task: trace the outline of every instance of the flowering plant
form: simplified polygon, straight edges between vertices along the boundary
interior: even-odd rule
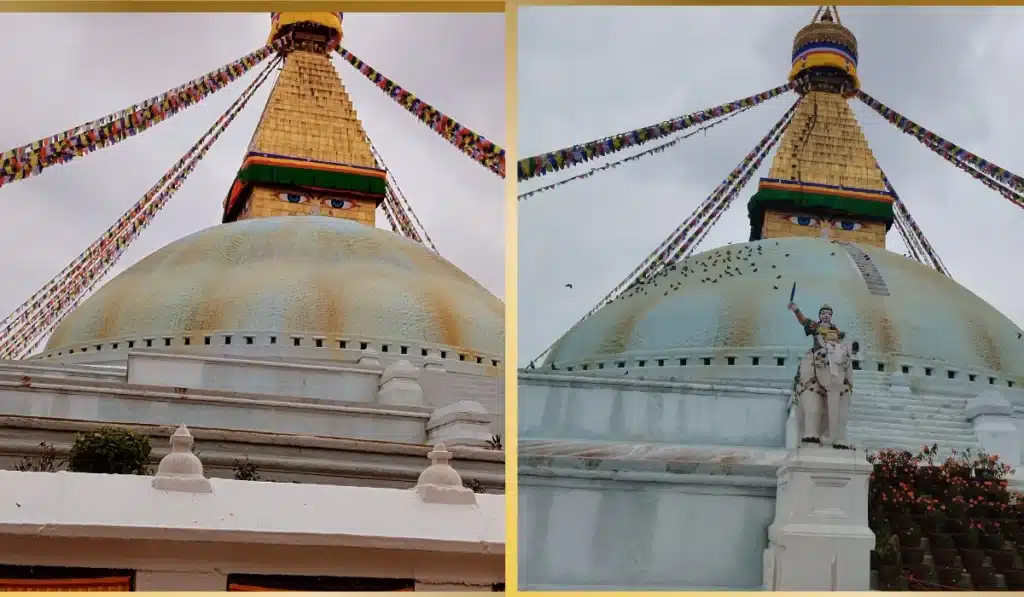
[[[868,460],[873,466],[869,484],[869,522],[873,528],[889,520],[902,530],[914,529],[919,526],[928,532],[944,530],[975,538],[980,534],[1000,533],[999,520],[1024,519],[1024,497],[1009,492],[1007,478],[1014,470],[995,455],[979,452],[953,450],[945,459],[940,459],[938,444],[923,447],[916,455],[906,450],[884,449],[869,456]]]

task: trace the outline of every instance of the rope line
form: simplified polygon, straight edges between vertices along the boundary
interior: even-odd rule
[[[338,54],[394,101],[400,105],[444,139],[476,162],[503,178],[505,174],[505,150],[437,109],[430,104],[414,95],[361,60],[345,48],[337,48]]]
[[[207,138],[214,134],[217,124],[215,123],[157,183],[138,201],[81,254],[55,276],[51,280],[0,322],[3,336],[9,334],[16,319],[22,317],[27,310],[39,308],[51,292],[59,292],[68,281],[69,274],[75,274],[103,248],[109,244],[110,239],[116,236],[131,224],[131,218],[142,211],[151,198],[175,175],[200,148]],[[265,67],[228,109],[229,112],[240,104],[244,96],[259,86],[269,75],[279,60],[275,59]]]
[[[517,175],[520,182],[539,176],[566,169],[591,160],[677,133],[696,124],[700,124],[746,107],[757,105],[786,93],[803,83],[801,79],[774,88],[758,94],[723,104],[709,109],[670,119],[657,124],[571,146],[519,160],[517,167]]]
[[[1006,198],[1020,207],[1024,207],[1024,198],[1017,193],[1024,193],[1024,179],[1004,168],[986,160],[967,150],[952,143],[888,107],[863,91],[858,90],[857,97],[902,132],[915,138],[930,149],[951,162],[963,162],[971,166],[984,176],[992,179],[1014,191],[1011,195],[1001,193]]]
[[[720,209],[721,199],[738,179],[753,175],[746,170],[753,163],[760,165],[760,161],[767,153],[762,151],[770,144],[774,145],[777,132],[781,137],[781,131],[787,127],[803,98],[799,97],[746,157],[741,162],[690,215],[682,224],[678,227],[638,266],[594,307],[583,316],[566,334],[575,329],[595,313],[616,298],[623,290],[648,277],[655,271],[664,266],[667,257],[690,248],[699,233],[695,232],[688,236],[700,220]],[[557,345],[557,340],[530,362],[531,365],[549,353]],[[706,222],[698,230],[707,229]]]
[[[402,211],[407,213],[407,215],[403,214],[415,227],[413,230],[414,237],[409,237],[437,252],[435,245],[396,181],[379,153],[373,144],[367,139],[372,153],[380,168],[385,171],[388,183],[388,192],[393,195],[393,199],[397,204],[397,208]],[[419,232],[414,229],[418,228]]]
[[[38,174],[48,167],[64,163],[102,148],[111,146],[148,129],[221,90],[259,64],[273,53],[281,51],[291,44],[291,36],[285,36],[229,64],[180,86],[125,109],[68,130],[0,154],[0,188],[7,182],[25,179]]]
[[[59,324],[104,277],[116,263],[132,241],[151,223],[153,218],[181,186],[197,164],[206,154],[273,71],[275,66],[282,59],[279,55],[271,62],[186,155],[191,155],[187,162],[179,160],[154,188],[129,210],[116,225],[97,240],[90,248],[99,247],[103,252],[91,251],[87,263],[94,265],[78,276],[75,271],[65,277],[64,284],[59,285],[61,291],[46,304],[47,309],[41,311],[30,321],[23,320],[15,335],[6,335],[0,347],[0,358],[23,358],[54,330]],[[158,194],[154,191],[167,184]],[[73,264],[64,271],[76,269]]]
[[[536,195],[559,187],[576,180],[586,179],[600,172],[615,168],[626,163],[634,161],[647,156],[662,152],[686,139],[720,124],[753,107],[747,106],[738,111],[728,114],[720,119],[703,125],[697,129],[681,135],[669,141],[627,157],[604,165],[592,168],[588,171],[548,185],[543,186],[528,192],[518,195],[517,199],[521,201]]]
[[[905,205],[896,192],[881,166],[876,161],[875,164],[879,171],[887,191],[892,195],[894,202],[894,206],[899,214],[904,218],[909,227],[913,237],[918,241],[922,250],[927,259],[935,269],[946,276],[951,277],[944,265]]]

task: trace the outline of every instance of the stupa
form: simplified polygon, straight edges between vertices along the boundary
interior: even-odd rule
[[[767,581],[762,561],[774,515],[779,467],[800,441],[793,419],[794,373],[811,340],[786,306],[791,297],[811,317],[825,303],[852,346],[854,375],[848,442],[861,449],[910,448],[937,443],[944,449],[985,449],[1017,467],[1021,460],[1024,348],[1020,328],[977,296],[940,272],[886,249],[886,234],[893,221],[894,198],[847,101],[859,88],[857,40],[828,6],[795,36],[790,77],[802,97],[779,144],[769,173],[749,199],[750,241],[719,247],[667,265],[661,272],[631,287],[561,337],[543,362],[519,372],[519,501],[520,587],[525,589],[740,590],[759,588]]]
[[[55,542],[36,538],[19,558],[0,558],[0,584],[33,585],[3,565],[72,566],[71,584],[44,577],[42,585],[170,590],[221,590],[232,587],[314,590],[436,590],[457,585],[489,589],[503,577],[503,457],[499,441],[503,423],[503,303],[460,269],[424,245],[376,226],[375,215],[387,192],[386,177],[330,57],[343,37],[341,13],[274,13],[270,44],[288,35],[281,69],[235,179],[224,200],[223,222],[170,243],[111,279],[62,321],[42,351],[27,359],[0,361],[0,464],[9,469],[23,457],[37,455],[41,442],[64,454],[77,433],[111,423],[154,437],[155,456],[162,456],[172,429],[173,456],[193,464],[160,464],[156,476],[199,478],[185,485],[72,473],[4,473],[3,494],[25,500],[51,491],[110,502],[72,515],[44,499],[24,510],[6,511],[0,519],[0,544],[25,542],[18,520],[36,518],[61,528],[68,545],[86,543],[93,547],[43,557]],[[145,554],[150,535],[115,530],[165,528],[169,551]],[[257,468],[262,482],[234,480],[240,461]],[[206,541],[220,555],[190,553],[185,544]],[[106,585],[84,569],[115,569]],[[448,473],[427,475],[428,455]],[[115,544],[135,539],[139,549],[124,551]],[[182,563],[171,573],[167,557]],[[187,450],[194,442],[201,464]]]

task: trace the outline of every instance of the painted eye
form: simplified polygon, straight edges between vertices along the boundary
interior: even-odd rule
[[[862,224],[852,221],[842,221],[837,223],[837,226],[843,230],[848,231],[855,231],[861,229]]]
[[[334,209],[350,209],[355,206],[354,202],[346,200],[340,199],[323,199],[323,205]]]
[[[291,203],[302,204],[308,201],[307,197],[300,194],[290,193],[280,193],[279,198],[284,201]]]
[[[800,226],[810,226],[815,225],[818,223],[816,219],[809,216],[791,216],[789,219],[791,222]]]

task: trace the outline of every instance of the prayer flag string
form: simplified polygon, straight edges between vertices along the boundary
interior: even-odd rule
[[[721,197],[728,192],[733,183],[743,177],[748,167],[755,162],[760,165],[759,156],[765,148],[774,145],[774,137],[785,129],[801,102],[802,96],[786,111],[780,119],[759,142],[727,176],[684,222],[639,266],[605,299],[609,301],[624,288],[637,280],[644,280],[658,270],[675,255],[681,254],[692,246],[698,232],[707,227],[707,217],[717,210],[724,209],[720,201]],[[595,313],[599,306],[589,314]],[[688,234],[694,230],[693,236]]]
[[[385,171],[388,184],[388,193],[395,206],[399,216],[408,222],[409,232],[404,236],[421,243],[437,253],[436,247],[401,190],[399,186],[373,143],[367,138],[372,153],[379,168]]]
[[[291,41],[291,37],[284,37],[219,69],[206,74],[190,82],[125,109],[71,129],[0,154],[0,187],[9,182],[20,180],[36,175],[51,166],[65,163],[101,148],[108,147],[144,131],[213,94],[245,74],[272,54],[286,48]]]
[[[733,196],[745,184],[760,165],[764,158],[791,121],[802,100],[801,95],[747,156],[741,162],[715,189],[682,224],[678,227],[637,267],[593,308],[570,328],[570,332],[606,305],[621,295],[622,291],[645,279],[665,265],[670,255],[683,253],[699,242],[698,235],[709,229],[707,216],[723,212],[727,204],[722,198],[738,179],[742,181],[737,189],[733,189]],[[554,348],[556,341],[533,360],[540,360]],[[689,232],[697,228],[697,232],[688,236]]]
[[[1000,166],[986,160],[969,151],[950,142],[888,107],[863,91],[857,90],[857,97],[863,102],[904,133],[913,136],[930,149],[949,160],[951,158],[968,164],[984,175],[1019,193],[1024,193],[1024,179]],[[1023,208],[1024,202],[1019,196],[1010,196],[1000,191],[1003,196]]]
[[[520,182],[569,168],[628,148],[642,145],[654,140],[674,134],[694,125],[706,122],[745,108],[754,106],[783,94],[797,87],[802,82],[797,80],[761,93],[684,116],[678,117],[653,125],[519,160],[518,165],[518,178]]]
[[[935,269],[948,277],[951,277],[948,271],[927,239],[894,189],[891,183],[876,160],[876,165],[881,175],[882,179],[887,191],[892,195],[894,202],[897,211],[909,227],[920,246]]]
[[[959,169],[967,173],[986,186],[995,191],[1009,201],[1020,207],[1024,207],[1024,196],[1017,193],[1000,184],[980,171],[976,167],[969,163],[956,158],[953,154],[944,151],[933,145],[928,147],[941,157],[953,164]]]
[[[462,125],[423,100],[412,94],[374,69],[344,48],[338,48],[338,53],[362,74],[392,99],[454,146],[471,158],[501,177],[505,177],[505,150],[474,131]]]
[[[748,105],[740,110],[729,114],[718,120],[709,122],[694,130],[679,136],[669,141],[627,157],[593,168],[588,171],[551,184],[546,185],[517,196],[519,201],[527,199],[535,195],[555,189],[574,181],[590,178],[598,173],[613,169],[630,162],[636,161],[643,157],[660,153],[676,145],[680,142],[701,132],[712,128],[753,107]]]
[[[780,122],[781,126],[772,129],[771,138],[767,143],[761,142],[759,156],[746,167],[746,171],[719,202],[718,206],[713,210],[710,217],[694,232],[692,237],[678,249],[670,260],[661,266],[661,271],[670,264],[687,258],[692,255],[735,200],[759,168],[770,151],[778,142],[792,121],[795,109],[795,105],[791,112],[785,115]]]
[[[129,210],[82,254],[41,290],[6,319],[0,343],[0,358],[23,358],[41,339],[50,334],[65,316],[70,313],[115,264],[131,242],[151,223],[154,217],[181,186],[197,165],[271,74],[279,61],[279,56],[265,68],[243,93],[185,155]]]

